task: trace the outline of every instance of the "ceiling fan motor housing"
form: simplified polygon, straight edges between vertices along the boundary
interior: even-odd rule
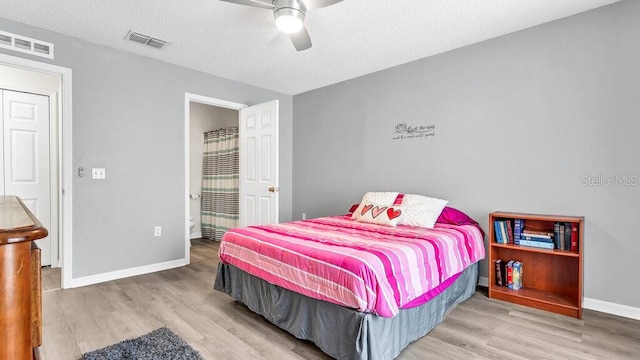
[[[274,12],[281,10],[287,9],[291,9],[296,10],[304,15],[306,13],[306,9],[303,3],[297,0],[273,0],[274,10]]]

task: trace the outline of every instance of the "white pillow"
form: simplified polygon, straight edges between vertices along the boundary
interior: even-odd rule
[[[382,205],[375,203],[363,203],[364,205],[352,214],[356,221],[382,225],[396,227],[402,216],[403,211],[401,206],[392,206]]]
[[[423,227],[429,228],[433,228],[436,221],[446,205],[449,201],[425,196],[410,194],[405,194],[402,203],[403,213],[401,218],[399,224]]]
[[[361,211],[365,204],[374,204],[385,206],[390,206],[394,204],[395,200],[399,193],[397,192],[367,192],[363,197],[360,204],[356,210],[352,215],[351,219],[356,220],[355,214]]]

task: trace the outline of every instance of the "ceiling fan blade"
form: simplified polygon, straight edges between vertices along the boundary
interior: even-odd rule
[[[221,1],[238,4],[243,5],[260,8],[267,9],[272,9],[276,7],[273,5],[271,0],[218,0]]]
[[[297,51],[302,51],[311,48],[312,44],[308,31],[303,27],[300,31],[296,33],[290,34],[291,40],[293,44]]]
[[[344,1],[342,0],[300,0],[304,5],[307,10],[312,10],[320,8],[329,6]]]

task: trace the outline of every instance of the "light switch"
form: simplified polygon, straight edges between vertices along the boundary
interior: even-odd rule
[[[104,168],[92,168],[92,179],[105,179],[106,177],[106,172]]]

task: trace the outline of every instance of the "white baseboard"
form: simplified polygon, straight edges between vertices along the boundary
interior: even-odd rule
[[[159,271],[166,270],[187,265],[186,259],[180,259],[171,261],[142,266],[133,268],[120,270],[99,274],[73,279],[71,281],[71,288],[80,287],[105,282],[129,277],[146,274]]]
[[[194,232],[196,233],[191,233],[190,235],[190,239],[198,239],[202,238],[202,232]]]
[[[589,298],[583,298],[583,308],[597,311],[619,316],[633,319],[640,320],[640,308],[633,307],[605,301]]]
[[[640,320],[640,308],[637,308],[625,305],[589,298],[583,298],[583,308],[601,312],[609,314],[633,319]],[[488,277],[480,277],[479,279],[478,286],[488,287]]]

